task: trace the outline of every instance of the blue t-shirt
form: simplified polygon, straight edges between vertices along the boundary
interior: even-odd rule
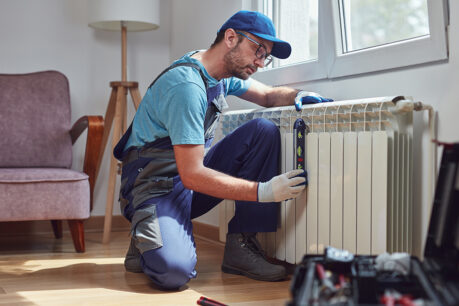
[[[180,66],[168,71],[159,78],[153,86],[148,89],[139,106],[132,124],[132,132],[124,149],[126,150],[131,147],[139,147],[154,141],[159,138],[170,137],[172,145],[185,144],[204,144],[204,121],[207,108],[207,96],[205,84],[198,70],[188,66]],[[243,80],[233,77],[223,79],[225,91],[225,96],[230,95],[239,96],[246,92],[252,80]],[[189,57],[197,51],[192,51],[173,63],[190,62],[198,65],[206,78],[210,88],[217,85],[219,81],[210,76],[200,61]]]

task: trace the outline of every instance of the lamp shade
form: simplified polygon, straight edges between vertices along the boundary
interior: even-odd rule
[[[88,23],[90,27],[97,29],[116,31],[120,31],[123,23],[127,30],[128,31],[145,31],[157,29],[160,23],[159,0],[88,0],[88,13],[89,19]]]

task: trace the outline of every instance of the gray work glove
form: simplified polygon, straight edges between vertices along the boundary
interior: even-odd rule
[[[293,170],[274,177],[270,181],[266,182],[260,182],[258,185],[258,202],[278,202],[283,201],[289,199],[295,198],[300,195],[305,188],[304,182],[305,184],[304,170]]]

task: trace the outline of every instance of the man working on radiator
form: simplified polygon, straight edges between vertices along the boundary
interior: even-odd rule
[[[132,239],[125,261],[126,270],[132,272],[144,272],[156,285],[166,289],[177,289],[196,276],[195,264],[197,260],[191,220],[206,213],[223,199],[236,199],[235,215],[229,223],[222,269],[226,273],[241,274],[254,279],[266,281],[283,280],[286,276],[285,267],[268,263],[255,236],[257,232],[275,232],[277,226],[279,201],[297,197],[304,188],[304,171],[297,170],[278,175],[280,140],[278,128],[271,122],[265,119],[255,119],[242,126],[209,149],[218,118],[222,110],[227,107],[225,96],[234,95],[265,107],[292,105],[295,100],[321,102],[326,100],[315,94],[284,87],[269,87],[249,78],[254,73],[271,62],[272,57],[287,58],[291,52],[290,44],[276,38],[274,26],[269,18],[257,12],[241,11],[232,16],[218,31],[216,40],[209,49],[191,52],[176,61],[158,76],[148,89],[138,109],[132,124],[115,148],[114,156],[123,162],[120,195],[121,212],[132,223]]]

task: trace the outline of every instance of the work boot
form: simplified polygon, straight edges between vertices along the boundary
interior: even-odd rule
[[[141,256],[140,252],[135,245],[135,240],[131,237],[129,248],[125,257],[124,263],[125,269],[126,271],[136,273],[142,273],[143,271],[142,269],[140,259],[141,261]]]
[[[233,234],[227,234],[227,236],[222,267],[221,266],[223,272],[233,274],[239,274],[253,279],[265,281],[276,281],[286,279],[286,271],[284,267],[280,265],[275,265],[268,262],[261,247],[254,234],[231,233]]]

